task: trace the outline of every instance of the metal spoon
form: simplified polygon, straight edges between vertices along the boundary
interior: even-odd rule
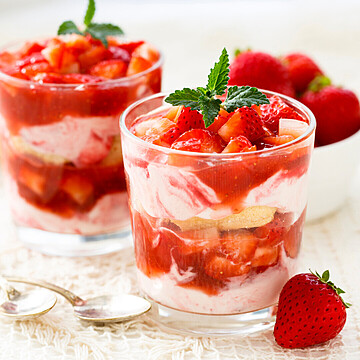
[[[74,315],[83,320],[95,322],[120,322],[132,319],[145,313],[150,310],[151,304],[149,301],[141,297],[127,294],[119,295],[105,295],[99,296],[85,300],[82,299],[68,290],[42,280],[30,280],[26,278],[14,276],[4,276],[5,279],[10,282],[19,282],[42,287],[53,291],[61,295],[73,305]],[[39,304],[43,302],[43,299],[39,299]]]
[[[48,312],[55,306],[57,299],[53,293],[45,289],[41,288],[21,292],[11,286],[5,279],[0,276],[0,288],[4,291],[6,299],[0,306],[0,314],[16,319],[31,319],[36,318]]]

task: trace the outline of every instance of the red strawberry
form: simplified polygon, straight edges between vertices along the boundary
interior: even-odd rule
[[[109,79],[114,79],[122,77],[124,77],[126,74],[127,69],[127,65],[124,61],[115,59],[110,59],[112,60],[105,60],[98,63],[90,68],[89,73],[92,75],[98,76]]]
[[[115,46],[121,49],[125,50],[131,55],[135,49],[144,44],[144,41],[138,41],[134,42],[122,43],[114,45]]]
[[[217,133],[220,128],[226,123],[229,118],[229,113],[225,110],[224,109],[220,109],[218,116],[216,117],[214,121],[214,122],[206,129],[216,133]]]
[[[304,121],[306,120],[298,113],[284,102],[280,97],[276,96],[269,97],[270,104],[266,104],[260,105],[260,109],[265,126],[273,132],[278,134],[279,126],[279,122],[280,118],[293,119]]]
[[[258,114],[253,108],[247,107],[243,107],[236,110],[226,123],[219,129],[218,134],[222,137],[224,141],[229,142],[231,138],[236,137],[240,135],[245,137],[249,139],[249,141],[254,142],[265,134],[263,127],[263,121]]]
[[[340,294],[345,292],[329,281],[329,271],[327,270],[321,276],[317,273],[305,273],[299,274],[293,277],[286,283],[281,292],[278,305],[277,317],[274,332],[276,342],[281,346],[287,348],[300,348],[322,343],[334,338],[341,331],[345,324],[346,320],[346,308],[350,306],[343,301]]]
[[[241,152],[256,151],[256,146],[253,146],[249,140],[244,136],[241,135],[231,139],[225,148],[222,152],[225,153],[236,153]]]
[[[196,110],[192,110],[188,107],[183,107],[178,115],[174,120],[174,121],[181,131],[182,133],[191,129],[203,129],[204,127],[204,123],[202,115],[197,111]]]
[[[224,280],[228,278],[237,276],[246,275],[251,269],[250,265],[246,264],[239,264],[232,261],[223,257],[215,255],[205,264],[204,269],[207,275],[220,280]]]
[[[227,259],[237,264],[243,263],[246,264],[254,256],[258,243],[258,239],[250,232],[245,230],[231,233],[227,233],[221,240],[222,245],[221,248],[222,253],[226,256]]]
[[[315,80],[318,82],[324,82],[325,78],[316,78],[310,89],[304,93],[300,100],[302,102],[311,109],[315,116],[317,122],[316,135],[316,140],[319,145],[327,145],[344,139],[352,135],[360,129],[360,106],[358,98],[352,91],[330,85],[316,85]]]
[[[217,154],[223,150],[224,146],[223,142],[220,136],[207,130],[201,129],[192,129],[184,133],[172,144],[171,148],[179,150],[195,152],[212,153],[216,152]]]
[[[141,57],[137,57],[133,56],[130,61],[128,66],[127,73],[126,75],[129,76],[142,72],[146,70],[152,66],[152,63],[149,61]]]
[[[275,91],[293,97],[295,94],[290,79],[289,74],[285,66],[277,59],[269,54],[261,52],[246,51],[241,53],[235,58],[230,66],[229,81],[229,85],[247,85],[256,87],[263,89]]]
[[[305,55],[300,53],[292,53],[285,56],[281,59],[284,64],[288,69],[290,78],[294,88],[297,93],[301,93],[305,91],[311,81],[317,76],[323,74],[322,70],[318,66],[312,59]]]

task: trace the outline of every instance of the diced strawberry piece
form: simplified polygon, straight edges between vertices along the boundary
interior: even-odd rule
[[[83,205],[87,203],[92,200],[94,187],[92,183],[88,179],[75,174],[64,178],[61,185],[61,189],[69,195],[72,199],[74,201],[79,205]]]
[[[180,129],[170,120],[166,118],[157,118],[157,121],[153,122],[151,119],[147,121],[151,121],[150,128],[146,131],[145,135],[141,137],[144,140],[160,146],[170,147],[173,142],[181,135]],[[148,124],[140,123],[135,131],[143,132]]]
[[[109,46],[108,49],[109,54],[111,59],[121,60],[125,62],[127,64],[130,62],[131,58],[131,56],[128,51],[120,47],[116,46]]]
[[[95,46],[94,45],[78,57],[78,61],[80,65],[80,69],[82,72],[86,72],[89,68],[107,58],[108,54],[107,50],[103,45],[99,45]]]
[[[225,280],[231,277],[246,275],[250,271],[251,267],[246,264],[236,264],[230,260],[226,259],[226,258],[215,255],[205,264],[204,269],[207,275],[213,278],[221,280]]]
[[[184,133],[172,144],[171,148],[179,150],[195,152],[212,153],[218,153],[222,151],[225,147],[223,142],[220,136],[207,130],[201,129],[192,129]]]
[[[73,33],[75,34],[71,34],[67,35],[65,42],[67,50],[69,50],[75,54],[79,54],[84,52],[91,48],[91,45],[88,38],[78,34]]]
[[[63,55],[59,71],[64,74],[73,73],[78,73],[80,70],[80,66],[78,62],[77,61],[77,57],[71,52],[66,49],[63,53]]]
[[[85,74],[65,74],[61,76],[62,82],[68,84],[76,84],[93,83],[103,81],[103,79],[99,77],[91,75]]]
[[[141,45],[144,44],[144,41],[135,41],[124,43],[119,43],[116,38],[114,40],[110,39],[109,40],[109,48],[113,46],[126,51],[130,56],[134,51],[137,48]]]
[[[220,109],[219,115],[215,118],[214,122],[207,128],[207,130],[217,133],[220,128],[227,122],[229,118],[229,114],[226,110],[222,109]]]
[[[229,142],[231,138],[236,137],[240,135],[244,136],[253,142],[260,138],[264,135],[263,122],[259,115],[254,109],[247,107],[243,107],[236,110],[227,122],[219,129],[218,134],[222,137],[224,141]]]
[[[282,136],[291,136],[294,138],[296,138],[302,135],[306,131],[309,126],[306,122],[292,119],[285,119],[281,118],[279,122],[279,135]]]
[[[122,77],[126,75],[127,65],[124,61],[112,59],[113,60],[105,60],[95,65],[90,68],[89,73],[92,75],[103,77],[109,79],[114,79]]]
[[[140,57],[144,59],[149,61],[151,63],[155,63],[159,58],[159,54],[158,50],[149,44],[147,43],[143,43],[138,46],[131,52],[133,57]]]
[[[192,110],[188,107],[182,107],[180,112],[178,113],[176,119],[175,117],[174,121],[181,131],[182,132],[189,131],[187,130],[194,129],[203,129],[204,127],[204,123],[202,115],[197,111],[196,110]]]
[[[31,55],[34,53],[40,53],[44,48],[44,46],[36,42],[30,42],[26,43],[25,43],[23,47],[20,50],[21,58],[23,58]]]
[[[168,112],[166,113],[165,117],[167,118],[175,123],[176,120],[179,116],[183,108],[183,106],[172,106]]]
[[[32,64],[31,64],[24,66],[21,70],[22,73],[29,77],[33,77],[37,75],[39,73],[46,73],[54,71],[47,61],[41,61],[43,62],[39,62]]]
[[[148,69],[152,66],[152,63],[149,61],[141,57],[137,57],[133,56],[130,61],[129,66],[128,64],[127,74],[125,75],[129,76],[142,72]]]
[[[258,240],[251,232],[243,230],[245,231],[239,231],[228,233],[221,240],[221,248],[222,252],[226,255],[226,258],[237,264],[243,263],[244,264],[251,260],[251,259],[255,253],[258,244]]]
[[[15,66],[21,68],[22,68],[25,66],[35,64],[40,62],[44,62],[46,60],[42,53],[35,53],[31,55],[16,61]]]
[[[277,136],[268,136],[263,138],[262,141],[267,144],[274,145],[272,146],[277,146],[282,145],[291,141],[295,139],[293,136],[289,135],[279,135]]]
[[[33,78],[34,81],[41,83],[47,83],[60,84],[64,84],[63,76],[59,74],[55,73],[37,73]]]
[[[51,66],[57,69],[60,69],[62,65],[63,58],[65,47],[65,43],[60,40],[56,38],[53,38],[41,52],[44,58],[48,61]]]
[[[256,146],[253,146],[249,140],[245,137],[240,135],[230,140],[230,141],[222,152],[225,153],[234,153],[243,152],[256,151]]]
[[[270,104],[266,104],[260,105],[261,114],[265,125],[267,127],[273,132],[277,134],[279,130],[279,122],[280,118],[293,119],[304,121],[306,120],[302,116],[289,106],[278,96],[275,95],[269,98]]]
[[[279,247],[277,246],[273,246],[271,247],[258,247],[255,252],[254,256],[251,262],[252,267],[269,266],[273,265],[278,262],[277,261],[279,256]]]
[[[42,174],[38,172],[32,170],[25,166],[22,166],[18,174],[18,181],[25,185],[26,186],[34,193],[40,197],[43,195],[46,189],[46,177],[42,176]]]

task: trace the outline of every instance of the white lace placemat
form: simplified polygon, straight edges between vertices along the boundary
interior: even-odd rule
[[[271,330],[245,337],[223,338],[196,338],[170,334],[162,331],[147,320],[145,316],[129,322],[99,327],[87,325],[74,318],[70,304],[59,297],[58,302],[52,311],[40,318],[23,322],[0,318],[0,358],[9,360],[16,359],[168,359],[176,360],[185,359],[325,359],[360,359],[360,216],[360,199],[353,198],[339,212],[318,223],[306,226],[303,242],[300,270],[306,270],[310,267],[319,271],[329,268],[334,282],[346,290],[346,300],[354,304],[348,311],[348,318],[345,328],[339,336],[326,344],[302,350],[284,350],[275,344]],[[81,296],[90,296],[102,293],[136,293],[135,266],[131,249],[108,255],[89,258],[67,258],[46,256],[26,249],[14,239],[8,214],[3,205],[1,221],[1,233],[0,269],[2,273],[42,278],[68,288]]]

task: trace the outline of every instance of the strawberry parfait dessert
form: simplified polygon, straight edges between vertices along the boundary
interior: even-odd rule
[[[134,101],[160,91],[162,59],[158,50],[144,41],[126,41],[120,38],[122,31],[115,25],[93,23],[94,2],[90,1],[84,21],[85,31],[80,31],[72,21],[66,21],[59,27],[58,36],[39,41],[33,41],[0,51],[0,109],[4,167],[12,213],[16,224],[19,238],[31,247],[50,253],[65,255],[88,255],[108,252],[129,245],[130,236],[130,221],[128,213],[127,195],[118,123],[119,115]]]
[[[227,86],[229,61],[225,48],[210,74],[207,86],[194,89],[184,88],[168,95],[158,94],[139,101],[131,106],[123,113],[120,124],[125,171],[127,177],[134,244],[140,290],[154,303],[151,315],[154,321],[173,329],[198,334],[227,334],[256,331],[271,325],[279,294],[284,284],[294,273],[301,240],[306,208],[307,175],[314,139],[315,119],[311,112],[297,101],[282,95],[247,86]]]

